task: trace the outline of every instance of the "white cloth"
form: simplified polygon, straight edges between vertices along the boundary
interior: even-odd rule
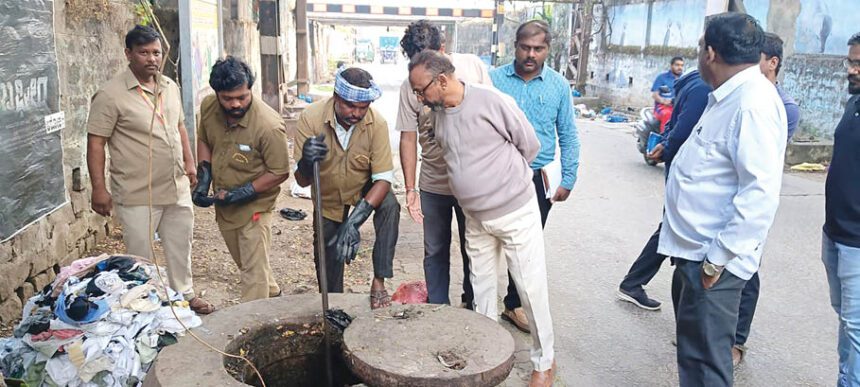
[[[185,330],[168,307],[161,307],[162,300],[180,301],[184,296],[168,287],[167,297],[156,278],[147,283],[126,291],[125,284],[115,272],[101,273],[97,278],[80,280],[75,275],[56,285],[67,292],[83,292],[91,280],[108,294],[98,299],[109,305],[111,309],[103,319],[89,324],[68,324],[56,318],[50,320],[50,328],[54,330],[70,329],[83,331],[82,335],[63,340],[53,338],[47,341],[33,342],[32,335],[27,334],[22,338],[0,339],[0,360],[13,355],[21,358],[25,369],[35,362],[46,362],[46,374],[58,385],[69,387],[95,387],[136,385],[145,375],[141,357],[145,356],[148,364],[156,357],[160,333],[169,332],[181,337]],[[189,328],[198,327],[203,323],[188,307],[176,307],[176,312],[182,322]],[[151,312],[141,312],[123,307],[120,299],[125,299],[127,306],[139,306]],[[27,304],[28,315],[34,311],[38,297],[34,297]],[[154,275],[154,267],[145,263],[145,268]],[[65,347],[65,354],[56,351],[61,344]],[[43,355],[40,350],[52,356]]]
[[[97,275],[93,280],[98,288],[109,295],[117,295],[123,293],[126,289],[126,284],[119,276],[115,270],[110,272],[103,272]]]
[[[311,199],[311,186],[302,187],[294,180],[291,185],[291,196],[300,198]]]
[[[156,357],[158,352],[157,350],[157,346],[159,335],[148,329],[140,333],[135,342],[135,346],[139,355],[139,359],[142,364],[150,364]]]
[[[67,355],[63,355],[54,357],[47,361],[45,369],[48,374],[54,382],[59,386],[66,386],[71,385],[74,381],[78,379],[77,369]]]
[[[782,101],[773,85],[760,72],[758,66],[752,66],[732,77],[709,95],[708,105],[696,126],[673,160],[666,185],[665,210],[658,250],[660,254],[695,261],[707,260],[717,265],[725,265],[727,270],[746,281],[758,270],[764,243],[779,203],[786,138],[787,119]]]
[[[152,312],[158,310],[161,306],[161,299],[154,285],[147,283],[148,284],[140,285],[127,291],[122,297],[119,304],[124,308],[126,308],[140,312]]]
[[[102,371],[109,371],[113,372],[114,368],[114,362],[104,353],[112,339],[109,335],[104,337],[89,337],[82,343],[82,349],[85,355],[85,362],[78,370],[78,377],[84,382],[90,382],[96,374]]]
[[[114,337],[105,350],[105,354],[112,360],[114,367],[111,373],[117,385],[129,385],[128,380],[133,377],[138,378],[142,378],[141,369],[141,361],[139,356],[131,342],[124,337]]]
[[[503,258],[507,260],[509,271],[515,283],[525,312],[528,317],[532,340],[531,359],[535,370],[544,371],[551,368],[554,357],[554,335],[549,305],[545,257],[545,250],[540,212],[535,194],[532,194],[532,199],[519,209],[496,219],[485,221],[480,221],[466,213],[466,250],[470,258],[471,279],[474,292],[475,311],[495,320],[498,320],[497,284],[499,260]]]
[[[202,325],[202,320],[192,311],[188,308],[182,307],[174,307],[172,312],[170,306],[164,306],[157,311],[155,320],[151,326],[155,330],[161,330],[172,333],[182,333],[187,329],[195,328]],[[174,311],[181,321],[177,320],[173,313]]]

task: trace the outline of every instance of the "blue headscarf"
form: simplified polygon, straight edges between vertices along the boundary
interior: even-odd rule
[[[378,85],[371,80],[371,84],[369,88],[362,88],[351,84],[343,78],[341,70],[336,75],[334,89],[335,93],[343,99],[350,102],[372,102],[381,97],[382,92]]]

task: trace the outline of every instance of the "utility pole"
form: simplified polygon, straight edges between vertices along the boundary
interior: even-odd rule
[[[308,39],[307,1],[308,0],[296,0],[296,40],[297,48],[297,72],[296,76],[297,86],[297,94],[307,94],[309,91],[309,76],[308,61],[309,57],[308,48],[309,44]]]
[[[496,6],[494,12],[494,21],[492,29],[492,57],[491,61],[493,67],[498,65],[499,49],[500,32],[504,19],[505,14],[504,1],[502,0],[496,0]]]
[[[577,66],[577,76],[575,88],[585,95],[585,88],[588,78],[588,65],[592,32],[594,0],[584,0],[581,4],[580,13],[581,17],[580,48]]]

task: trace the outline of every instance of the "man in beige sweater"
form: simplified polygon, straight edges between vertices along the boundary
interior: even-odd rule
[[[544,246],[541,217],[532,182],[533,173],[529,166],[540,148],[534,129],[513,99],[490,87],[463,83],[455,77],[452,62],[438,51],[425,50],[411,58],[409,81],[419,101],[433,110],[436,120],[432,134],[444,153],[450,188],[466,215],[466,249],[471,261],[471,276],[476,311],[494,320],[498,318],[497,265],[500,252],[504,254],[527,316],[533,342],[531,357],[534,368],[529,386],[548,386],[552,384],[554,370],[553,329],[549,307]]]
[[[400,99],[396,127],[400,134],[400,157],[406,188],[406,206],[412,219],[423,225],[424,237],[424,259],[423,264],[429,303],[440,304],[449,304],[450,262],[451,256],[452,218],[456,216],[464,274],[461,299],[463,306],[473,310],[473,295],[469,272],[469,261],[465,246],[465,217],[461,208],[450,191],[443,152],[432,137],[433,123],[430,109],[419,102],[406,79],[400,89]],[[409,24],[401,41],[402,50],[410,59],[426,48],[444,53],[444,33],[435,25],[426,20],[420,20]],[[472,54],[446,53],[456,68],[455,76],[467,83],[480,83],[492,85],[489,74],[480,58]],[[416,170],[419,142],[421,147],[420,183],[416,186]]]

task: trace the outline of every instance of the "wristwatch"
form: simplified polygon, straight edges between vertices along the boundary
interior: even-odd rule
[[[720,274],[723,270],[725,266],[720,266],[712,263],[705,259],[702,266],[703,273],[707,276],[714,277]]]

